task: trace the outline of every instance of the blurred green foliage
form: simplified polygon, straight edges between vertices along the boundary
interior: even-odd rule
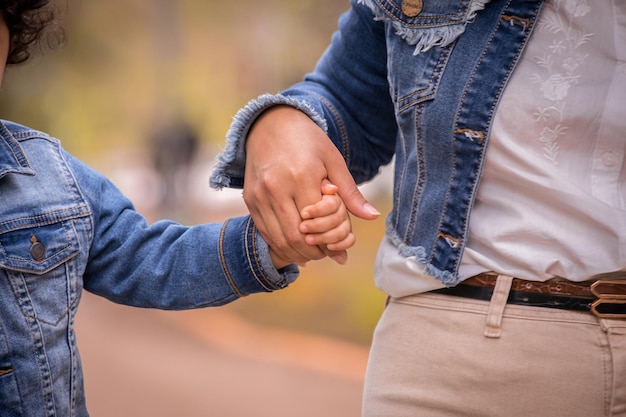
[[[145,149],[151,133],[155,127],[181,116],[193,124],[203,145],[220,149],[233,114],[249,100],[264,92],[276,92],[301,79],[313,66],[327,45],[341,13],[349,7],[347,0],[242,0],[234,2],[198,0],[112,0],[102,1],[66,0],[59,6],[67,42],[61,49],[36,55],[28,64],[8,68],[0,97],[0,111],[3,117],[46,131],[61,139],[66,149],[107,174],[106,155],[131,149]],[[260,323],[334,335],[354,341],[368,343],[372,329],[384,305],[384,295],[373,287],[372,273],[376,248],[383,232],[383,218],[371,223],[355,221],[354,225],[358,240],[357,246],[351,250],[349,265],[340,267],[327,260],[313,263],[303,269],[302,277],[289,289],[268,295],[248,297],[226,307]],[[383,199],[378,208],[385,209]]]

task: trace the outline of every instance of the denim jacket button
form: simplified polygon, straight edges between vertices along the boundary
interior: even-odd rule
[[[31,240],[32,244],[30,248],[30,253],[33,259],[38,262],[42,261],[45,258],[46,250],[45,246],[42,243],[38,242],[35,236],[33,236]]]
[[[421,12],[423,8],[423,0],[402,0],[402,11],[406,16],[410,18],[418,16]]]

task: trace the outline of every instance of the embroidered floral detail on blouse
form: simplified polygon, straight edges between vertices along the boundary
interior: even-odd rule
[[[588,56],[582,48],[592,37],[594,33],[587,33],[577,29],[576,19],[585,15],[590,12],[589,0],[555,0],[546,4],[537,26],[537,30],[552,33],[553,41],[546,52],[541,56],[533,57],[541,70],[531,75],[531,81],[539,86],[539,90],[544,100],[545,104],[538,107],[534,115],[536,121],[545,125],[538,139],[542,144],[544,156],[554,164],[558,163],[559,146],[558,142],[559,138],[566,134],[567,128],[564,124],[564,115],[567,105],[567,98],[571,86],[577,84],[580,76],[579,71]]]

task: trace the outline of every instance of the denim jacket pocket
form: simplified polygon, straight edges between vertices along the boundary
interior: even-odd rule
[[[465,27],[484,6],[489,0],[360,0],[373,11],[376,19],[384,22],[386,26],[387,41],[388,70],[391,93],[398,113],[414,105],[433,98],[440,80],[454,42],[463,32]],[[406,4],[414,5],[411,10],[407,10]]]
[[[40,225],[26,225],[0,234],[0,266],[7,275],[24,315],[55,326],[66,315],[76,298],[76,269],[68,261],[79,253],[79,242],[72,218],[55,223]]]

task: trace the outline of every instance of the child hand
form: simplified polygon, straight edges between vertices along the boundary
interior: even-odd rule
[[[337,194],[338,188],[327,180],[324,180],[322,187],[322,199],[317,203],[306,207],[301,210],[301,216],[303,220],[299,227],[301,233],[306,234],[305,241],[311,245],[325,245],[327,249],[332,252],[328,255],[340,264],[344,264],[347,260],[347,249],[353,246],[355,242],[355,237],[351,229],[351,221],[347,210],[342,200]]]

